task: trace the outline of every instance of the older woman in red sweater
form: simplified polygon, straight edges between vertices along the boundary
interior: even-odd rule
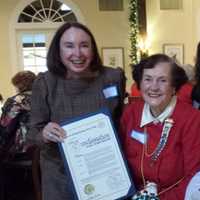
[[[132,174],[134,180],[138,189],[139,194],[133,197],[133,199],[141,199],[146,195],[155,195],[154,199],[167,200],[183,200],[185,195],[186,188],[191,178],[200,168],[200,112],[188,104],[178,100],[175,94],[179,89],[187,80],[179,66],[168,56],[161,54],[157,54],[149,57],[138,64],[133,73],[133,77],[138,85],[144,100],[134,102],[127,106],[121,118],[121,136],[124,149]]]

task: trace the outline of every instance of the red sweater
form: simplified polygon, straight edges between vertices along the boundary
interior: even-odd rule
[[[183,178],[183,180],[175,186],[159,195],[160,200],[183,200],[184,198],[187,185],[194,173],[200,170],[200,112],[189,105],[178,101],[174,111],[171,117],[174,121],[174,124],[170,131],[167,143],[157,160],[152,162],[151,158],[145,155],[144,157],[143,168],[145,180],[155,182],[158,186],[158,191],[159,193],[163,191],[179,181],[179,180]],[[120,130],[123,147],[124,147],[125,155],[128,160],[135,184],[138,189],[143,188],[143,185],[141,171],[141,161],[143,149],[143,144],[132,138],[131,135],[132,130],[144,132],[143,128],[140,128],[141,117],[144,104],[142,100],[128,105],[124,112],[122,117]],[[161,123],[155,124],[151,123],[147,125],[148,140],[147,145],[148,149],[148,153],[152,153],[156,147],[159,141],[163,126]]]

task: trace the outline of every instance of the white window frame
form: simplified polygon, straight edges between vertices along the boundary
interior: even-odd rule
[[[36,23],[18,23],[18,18],[20,14],[27,5],[28,5],[35,0],[21,0],[16,6],[13,12],[12,11],[11,19],[9,25],[9,39],[10,53],[10,57],[12,70],[11,74],[13,75],[19,71],[24,69],[23,68],[18,61],[18,57],[16,49],[18,48],[17,45],[17,31],[30,30],[30,31],[50,29],[56,30],[62,23],[57,23],[59,22],[54,23],[50,22]],[[77,19],[77,21],[81,22],[81,23],[85,24],[85,19],[81,11],[77,5],[71,0],[57,0],[67,5],[71,8]]]

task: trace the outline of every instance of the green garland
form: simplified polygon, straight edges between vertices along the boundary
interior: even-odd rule
[[[135,64],[138,63],[137,47],[138,41],[139,26],[138,23],[138,0],[130,0],[130,7],[129,5],[130,11],[129,19],[130,25],[130,39],[131,45],[130,54],[131,64]]]

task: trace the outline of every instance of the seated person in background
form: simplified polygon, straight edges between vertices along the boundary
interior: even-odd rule
[[[182,86],[181,87],[177,93],[177,96],[179,99],[180,100],[190,104],[191,106],[192,104],[192,92],[194,81],[194,69],[191,65],[187,64],[188,65],[183,65],[181,69],[185,70],[184,71],[185,76],[187,76],[188,81]]]
[[[138,66],[134,69],[133,77],[140,88],[143,100],[133,102],[126,107],[121,118],[120,131],[123,148],[131,170],[134,181],[139,192],[132,199],[143,200],[145,195],[154,196],[150,199],[171,200],[183,200],[184,198],[187,186],[192,177],[200,168],[200,112],[188,104],[181,101],[177,98],[176,93],[183,84],[187,81],[180,67],[169,57],[163,54],[155,54],[141,61]],[[144,190],[148,191],[145,194]]]
[[[36,77],[36,76],[33,72],[29,71],[22,71],[15,74],[11,81],[14,86],[15,86],[17,93],[16,95],[9,98],[6,101],[2,108],[2,113],[0,121],[1,129],[1,139],[7,140],[11,140],[9,141],[5,141],[4,143],[5,145],[9,143],[10,147],[9,148],[9,152],[14,154],[18,152],[25,152],[26,150],[26,144],[25,146],[26,137],[30,115],[30,101],[32,85]],[[9,142],[12,140],[14,142]],[[3,145],[3,142],[0,143]]]

